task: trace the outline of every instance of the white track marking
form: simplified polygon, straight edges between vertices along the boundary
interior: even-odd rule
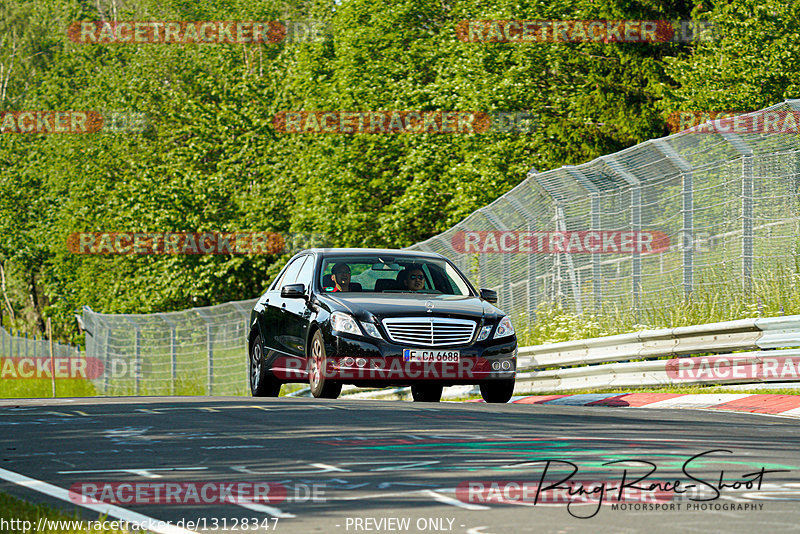
[[[431,490],[423,490],[422,493],[429,495],[439,502],[469,510],[489,510],[490,507],[463,502],[457,499],[447,496],[441,494]]]
[[[144,524],[146,530],[160,534],[197,534],[197,533],[124,508],[92,499],[57,486],[10,471],[0,468],[0,478],[7,481],[18,485],[76,505],[131,523]],[[93,501],[87,503],[75,502],[86,500]]]
[[[290,513],[284,512],[278,508],[257,503],[243,501],[240,499],[236,504],[244,508],[269,515],[276,518],[295,518],[296,516]]]
[[[151,471],[178,471],[201,470],[207,470],[207,467],[189,467],[187,468],[151,468],[129,469],[114,469],[92,470],[84,470],[58,471],[58,474],[75,474],[98,473],[126,473],[135,474],[147,478],[161,478],[162,476]]]
[[[701,395],[686,395],[667,399],[648,404],[641,407],[649,409],[668,408],[706,408],[730,402],[750,396],[749,394],[703,394]]]

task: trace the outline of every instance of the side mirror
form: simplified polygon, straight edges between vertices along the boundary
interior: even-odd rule
[[[285,286],[281,289],[281,298],[305,298],[305,288],[304,284],[293,284]]]
[[[498,296],[496,291],[489,289],[481,288],[479,292],[480,293],[480,297],[490,303],[495,304],[498,302]]]

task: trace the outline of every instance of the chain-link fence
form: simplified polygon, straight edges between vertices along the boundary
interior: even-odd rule
[[[649,322],[648,312],[669,307],[699,291],[727,292],[735,299],[757,284],[771,284],[780,292],[783,282],[797,278],[800,274],[798,199],[800,184],[800,124],[789,122],[800,116],[800,100],[793,100],[748,115],[752,129],[737,134],[739,124],[716,124],[712,132],[695,129],[648,142],[579,166],[569,166],[542,173],[532,171],[523,183],[447,231],[409,248],[437,252],[454,260],[479,286],[498,290],[501,309],[531,324],[540,303],[560,303],[568,312],[627,310],[637,322]],[[96,385],[104,394],[244,394],[248,393],[246,343],[249,314],[255,299],[178,312],[146,315],[112,315],[83,310],[87,355],[103,361],[104,374]]]
[[[39,359],[51,357],[49,340],[43,336],[29,335],[27,333],[9,332],[0,326],[0,359]],[[81,357],[79,346],[53,342],[53,357],[57,359],[65,359]],[[19,371],[19,367],[7,368],[5,376],[0,364],[0,379],[7,378],[19,378],[16,374],[12,376],[6,376],[10,370],[15,373]]]
[[[441,234],[409,248],[440,253],[454,260],[479,286],[498,290],[503,311],[533,322],[537,306],[544,302],[559,303],[569,312],[626,310],[636,323],[650,324],[653,311],[674,305],[688,296],[712,292],[743,295],[757,283],[779,285],[798,276],[800,223],[798,208],[800,181],[800,100],[793,100],[728,121],[714,122],[663,138],[649,141],[588,163],[540,173],[533,169],[522,184]]]
[[[246,340],[250,313],[257,299],[253,299],[176,312],[153,314],[111,314],[95,313],[86,306],[83,311],[82,321],[86,334],[86,354],[99,360],[104,371],[94,386],[105,395],[243,395],[248,393],[248,367]]]

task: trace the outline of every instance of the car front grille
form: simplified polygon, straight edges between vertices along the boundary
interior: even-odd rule
[[[463,345],[471,341],[476,328],[476,322],[469,320],[429,317],[416,317],[412,318],[388,318],[383,320],[383,324],[386,329],[391,340],[397,343],[428,346]]]

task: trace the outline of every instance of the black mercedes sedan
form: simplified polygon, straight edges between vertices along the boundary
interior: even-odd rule
[[[486,289],[476,290],[452,262],[440,254],[386,249],[311,249],[300,252],[289,261],[256,304],[251,314],[251,328],[248,339],[250,388],[253,396],[278,396],[282,383],[308,383],[315,398],[337,398],[344,383],[364,387],[410,386],[414,401],[439,402],[444,386],[478,383],[485,402],[506,403],[514,391],[517,353],[517,339],[510,318],[493,305],[497,302],[496,292]]]

